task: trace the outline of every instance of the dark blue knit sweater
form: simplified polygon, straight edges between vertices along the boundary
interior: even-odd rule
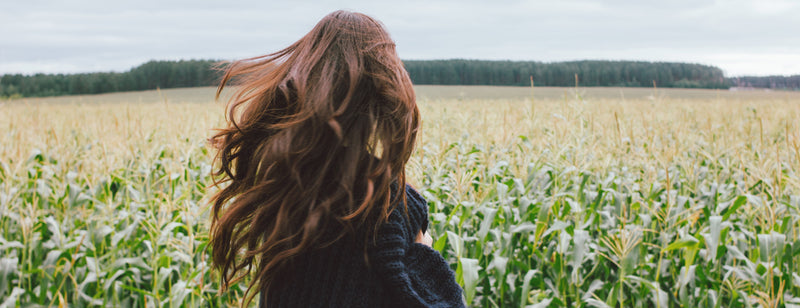
[[[438,252],[427,246],[414,242],[419,230],[426,231],[428,222],[426,201],[412,188],[407,186],[405,190],[408,207],[408,217],[401,206],[397,206],[392,212],[387,222],[379,228],[376,242],[367,248],[369,267],[365,262],[363,246],[358,245],[358,240],[346,237],[327,247],[313,251],[297,258],[292,264],[287,276],[273,282],[267,298],[261,298],[261,306],[270,308],[285,307],[464,307],[461,288],[455,281],[453,273],[448,264]]]

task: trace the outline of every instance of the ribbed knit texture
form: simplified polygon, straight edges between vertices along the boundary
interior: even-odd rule
[[[427,246],[415,242],[416,236],[420,230],[426,232],[428,223],[427,203],[413,188],[406,186],[405,191],[408,208],[408,217],[402,205],[396,207],[391,213],[388,221],[378,229],[376,243],[368,245],[369,267],[365,262],[363,247],[354,238],[346,237],[325,248],[316,250],[297,258],[287,276],[275,281],[266,299],[261,297],[261,307],[275,308],[282,307],[464,307],[461,288],[456,282],[448,264],[438,252]]]

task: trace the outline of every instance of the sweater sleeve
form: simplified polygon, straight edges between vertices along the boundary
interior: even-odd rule
[[[409,220],[410,230],[415,231],[411,234],[414,235],[411,239],[413,242],[416,238],[417,231],[426,232],[428,225],[428,208],[427,201],[414,189],[410,186],[407,185],[405,190]]]
[[[398,307],[464,307],[461,288],[455,281],[454,275],[445,259],[435,250],[425,245],[414,242],[417,232],[427,229],[427,209],[421,196],[408,186],[406,190],[408,205],[408,216],[406,216],[402,208],[398,206],[390,215],[389,220],[378,229],[377,239],[374,246],[370,248],[370,259]]]

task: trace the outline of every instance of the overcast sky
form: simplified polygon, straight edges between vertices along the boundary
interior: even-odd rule
[[[346,9],[365,13],[383,21],[396,42],[401,59],[448,59],[452,58],[551,61],[592,59],[668,61],[692,62],[719,66],[729,76],[785,74],[800,74],[800,1],[794,0],[673,0],[541,1],[403,0],[387,2],[371,0],[323,1],[250,1],[150,0],[128,1],[100,0],[3,0],[0,4],[0,73],[59,73],[109,71],[125,71],[148,60],[207,59],[233,59],[254,56],[278,50],[300,38],[323,16],[336,9]]]

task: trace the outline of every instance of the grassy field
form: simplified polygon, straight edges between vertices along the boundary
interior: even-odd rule
[[[425,124],[410,166],[410,180],[429,201],[434,246],[450,261],[472,307],[800,307],[800,92],[737,92],[706,90],[593,88],[535,88],[507,87],[421,87],[416,88]],[[222,104],[213,102],[213,89],[201,88],[20,100],[0,102],[0,307],[29,306],[218,307],[237,303],[243,288],[219,294],[218,276],[209,269],[207,243],[210,154],[205,140],[222,121]]]

